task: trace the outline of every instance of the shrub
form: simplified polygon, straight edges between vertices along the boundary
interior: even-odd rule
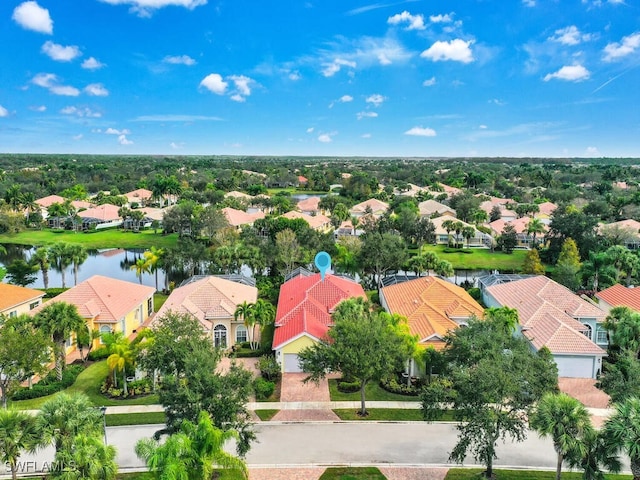
[[[400,383],[395,377],[391,377],[380,381],[380,385],[383,389],[392,393],[403,395],[412,396],[418,396],[420,388],[418,385],[409,385],[409,386],[405,383]]]
[[[65,389],[72,385],[80,374],[84,369],[84,365],[71,365],[64,370],[62,380],[58,382],[55,370],[50,371],[48,374],[31,388],[25,387],[21,387],[12,394],[11,399],[15,401],[38,398],[56,393]]]
[[[91,351],[88,356],[89,361],[95,361],[102,360],[108,358],[110,354],[106,346],[103,346]]]
[[[361,385],[359,381],[350,382],[346,381],[339,381],[337,385],[338,390],[343,393],[354,393],[359,391],[361,386]]]
[[[476,287],[468,288],[468,292],[471,297],[475,300],[479,302],[483,301],[482,300],[482,293],[480,289]]]
[[[40,289],[40,290],[45,292],[45,294],[44,299],[48,299],[53,298],[68,290],[68,288],[50,288],[46,289]]]
[[[260,371],[263,378],[269,381],[275,381],[280,377],[281,373],[281,368],[280,366],[272,355],[263,355],[258,362],[258,367]]]
[[[258,400],[265,400],[269,398],[273,394],[275,390],[275,383],[264,379],[261,377],[259,377],[254,380],[254,388],[257,401]]]

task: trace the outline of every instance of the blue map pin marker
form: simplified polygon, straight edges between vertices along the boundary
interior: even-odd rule
[[[331,264],[331,256],[326,252],[322,251],[317,253],[314,260],[315,265],[320,272],[322,281],[324,281],[326,271],[330,268]]]

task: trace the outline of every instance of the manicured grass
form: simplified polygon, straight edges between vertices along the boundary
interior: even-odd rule
[[[106,360],[104,360],[91,365],[80,374],[73,385],[62,392],[69,393],[80,392],[86,394],[96,406],[138,405],[144,405],[157,404],[159,400],[157,395],[149,395],[131,399],[115,400],[107,398],[100,393],[100,388],[109,371]],[[60,393],[34,399],[12,402],[12,405],[19,409],[38,409],[41,405],[54,396]]]
[[[266,409],[264,410],[255,410],[256,415],[263,421],[268,421],[272,419],[279,411],[280,410],[274,409]]]
[[[348,409],[337,409],[333,410],[341,420],[356,421],[396,421],[400,422],[405,421],[424,421],[422,409],[389,409],[367,408],[368,414],[366,417],[362,417],[358,414],[360,410]],[[440,421],[453,421],[454,419],[451,412],[446,412]]]
[[[424,245],[423,249],[427,251],[432,251],[436,253],[439,258],[451,262],[454,269],[475,269],[519,271],[522,267],[526,254],[526,250],[514,250],[513,254],[508,254],[501,252],[492,252],[488,249],[480,248],[466,248],[461,251],[454,251],[450,253],[445,253],[446,246],[442,245]]]
[[[418,402],[419,400],[418,396],[401,395],[389,392],[383,389],[375,382],[369,382],[365,388],[365,398],[369,401],[399,401]],[[360,392],[350,393],[344,393],[337,391],[337,379],[330,379],[329,382],[330,397],[331,401],[360,401]]]
[[[148,472],[139,472],[137,473],[127,473],[119,474],[117,477],[118,480],[152,480],[155,478],[154,475]],[[217,480],[245,480],[241,473],[236,471],[230,470],[215,470],[214,472],[220,473],[218,477],[214,476]]]
[[[154,311],[158,313],[159,310],[163,305],[166,301],[168,297],[169,296],[161,293],[157,293],[155,294],[154,295]]]
[[[555,471],[537,471],[503,470],[494,470],[495,480],[555,480]],[[479,469],[452,468],[447,474],[444,480],[476,480],[483,479],[482,472],[485,470]],[[563,470],[562,475],[563,480],[581,480],[583,475],[579,472],[564,472]],[[611,480],[631,480],[633,477],[629,475],[623,475],[607,474],[604,479]]]
[[[166,416],[164,412],[147,412],[145,413],[110,414],[106,415],[106,422],[107,426],[117,426],[140,425],[149,425],[153,424],[164,425],[166,422]]]
[[[319,480],[384,480],[387,478],[375,467],[330,467],[325,470]]]
[[[41,246],[61,242],[81,245],[88,249],[119,248],[127,249],[132,248],[148,248],[152,246],[160,248],[168,248],[177,244],[177,234],[163,235],[159,233],[155,234],[152,230],[147,230],[137,233],[117,229],[113,229],[91,233],[78,233],[70,231],[45,229],[43,230],[26,230],[16,234],[0,234],[0,243]]]

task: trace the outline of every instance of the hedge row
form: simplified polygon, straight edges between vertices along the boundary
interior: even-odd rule
[[[56,393],[69,387],[74,383],[78,376],[84,369],[84,365],[70,365],[63,371],[62,380],[58,381],[55,369],[51,371],[41,380],[31,388],[26,387],[22,387],[17,390],[11,395],[11,399],[15,401],[38,398]]]

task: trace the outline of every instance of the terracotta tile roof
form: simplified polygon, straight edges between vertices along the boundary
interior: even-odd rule
[[[6,311],[13,307],[27,303],[31,303],[44,296],[44,292],[28,288],[4,283],[0,283],[0,312]]]
[[[189,313],[199,320],[204,327],[210,330],[215,319],[227,319],[233,317],[237,306],[243,302],[256,303],[258,292],[257,288],[214,276],[209,276],[175,289],[169,296],[154,318],[159,318],[169,311],[180,313]]]
[[[420,337],[420,343],[443,343],[438,340],[429,340],[435,335],[440,338],[459,326],[455,319],[466,320],[473,316],[480,318],[483,316],[483,308],[462,288],[437,277],[427,276],[385,287],[381,289],[381,301],[383,298],[389,312],[406,317],[411,333]]]
[[[299,212],[295,211],[290,211],[281,216],[290,219],[303,219],[308,223],[311,228],[316,229],[323,229],[330,225],[330,219],[323,215],[319,214],[314,216]]]
[[[227,219],[230,225],[234,227],[245,225],[252,225],[255,220],[266,217],[265,216],[264,212],[259,211],[254,213],[249,213],[229,207],[226,207],[221,210]]]
[[[332,323],[331,314],[337,305],[343,300],[354,297],[367,298],[363,288],[357,283],[328,273],[323,282],[319,273],[308,276],[298,276],[281,285],[275,323],[276,327],[274,335],[273,348],[276,349],[305,333],[319,339],[324,337]]]
[[[120,207],[110,204],[105,204],[92,208],[88,209],[78,213],[81,218],[96,218],[103,221],[107,222],[109,221],[120,220],[118,213]]]
[[[488,224],[493,231],[497,234],[501,234],[504,228],[508,224],[514,225],[516,233],[522,234],[527,232],[528,225],[531,220],[531,217],[525,216],[527,217],[517,218],[513,220],[507,221],[502,218]],[[544,224],[543,226],[546,232],[549,228]]]
[[[153,192],[147,189],[141,188],[124,194],[127,198],[129,202],[137,202],[149,200],[152,198]]]
[[[627,230],[638,239],[640,231],[640,222],[632,219],[627,219],[607,224],[599,224],[598,229],[601,233],[610,229],[615,229],[615,228]]]
[[[301,175],[299,175],[298,178],[298,182],[301,183],[308,183],[308,179],[305,177]]]
[[[350,212],[355,213],[365,213],[367,206],[371,208],[372,212],[377,212],[384,211],[388,210],[389,206],[388,204],[384,202],[377,199],[370,199],[355,205],[350,209]]]
[[[622,306],[626,306],[632,309],[640,312],[640,288],[629,288],[620,284],[616,284],[595,294],[596,297],[604,301],[613,307]]]
[[[320,197],[313,196],[308,198],[307,198],[298,202],[297,207],[300,211],[305,212],[318,211],[319,209]]]
[[[153,220],[162,221],[165,213],[168,209],[157,208],[151,207],[144,207],[137,210],[144,212],[144,216]]]
[[[38,199],[35,201],[40,207],[45,209],[49,207],[55,203],[63,204],[67,200],[63,197],[58,195],[51,195]],[[94,205],[92,203],[85,201],[81,201],[75,200],[71,202],[72,206],[77,209],[86,208],[90,208]]]
[[[251,195],[238,191],[230,191],[224,195],[225,199],[226,197],[237,198],[243,200],[249,200],[253,198]]]
[[[446,211],[454,216],[456,215],[456,211],[448,206],[441,203],[435,200],[431,199],[419,203],[418,207],[420,215],[425,216],[430,216],[434,214],[438,214],[443,215]]]
[[[151,297],[155,292],[155,288],[99,275],[95,275],[71,288],[31,311],[33,315],[50,303],[61,301],[76,305],[79,313],[83,318],[95,318],[95,323],[117,323],[120,319]]]
[[[538,203],[539,213],[541,214],[550,215],[556,210],[557,206],[555,203],[549,202],[544,202],[539,204]]]
[[[517,309],[523,334],[538,349],[545,345],[554,354],[591,354],[604,355],[603,350],[581,333],[585,328],[578,318],[594,318],[598,321],[603,321],[605,314],[600,309],[572,293],[569,289],[544,276],[536,276],[487,287],[486,291],[502,305]]]

